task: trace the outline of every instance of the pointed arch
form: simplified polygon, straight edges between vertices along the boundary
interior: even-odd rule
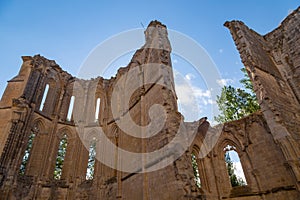
[[[89,149],[88,152],[89,152],[88,159],[86,174],[86,180],[92,180],[94,177],[95,168],[96,154],[97,151],[96,150],[97,141],[95,137],[90,141]]]
[[[45,132],[45,126],[46,128],[44,120],[42,118],[38,118],[34,120],[32,124],[34,125],[32,126],[38,128],[39,131],[37,132],[41,133]]]
[[[226,138],[221,141],[216,145],[217,147],[216,151],[218,152],[216,153],[223,154],[224,149],[227,145],[234,146],[237,152],[239,153],[243,151],[243,145],[234,137],[233,137],[228,138],[230,137]]]
[[[96,162],[96,155],[98,151],[99,146],[99,142],[100,138],[98,133],[97,135],[97,129],[95,128],[91,130],[84,134],[84,145],[88,152],[85,177],[87,181],[88,180],[93,180],[94,176],[95,176]]]
[[[65,169],[69,167],[72,163],[72,156],[74,145],[75,133],[74,135],[70,127],[66,126],[61,128],[57,131],[56,155],[53,176],[54,179],[59,180],[66,177]],[[67,155],[70,154],[69,156]]]
[[[223,180],[227,183],[228,181],[228,187],[242,186],[247,185],[247,177],[245,173],[244,165],[243,163],[248,161],[246,156],[241,157],[242,154],[243,156],[243,149],[245,148],[241,142],[241,141],[236,138],[233,134],[228,134],[227,136],[220,141],[217,145],[216,152],[214,152],[218,155],[220,162],[219,164],[222,164],[222,169],[220,173],[220,176],[221,174]]]
[[[49,115],[53,114],[59,100],[59,98],[58,98],[61,91],[60,85],[61,87],[61,85],[59,81],[56,81],[60,79],[59,78],[56,74],[50,72],[48,75],[48,76],[45,81],[45,83],[42,90],[44,91],[42,95],[41,93],[39,99],[39,111],[41,111],[46,114]],[[46,90],[47,88],[47,92]]]
[[[224,158],[226,166],[227,171],[230,181],[232,187],[247,185],[247,183],[243,168],[242,167],[240,158],[237,152],[237,151],[236,147],[228,144],[224,147],[223,152],[224,150]]]
[[[65,157],[66,155],[68,143],[68,137],[66,133],[62,133],[60,137],[59,144],[56,157],[55,164],[54,175],[53,173],[54,179],[58,180],[61,179],[62,173],[64,162]]]
[[[25,140],[26,147],[25,147],[23,155],[19,169],[19,174],[21,175],[25,175],[29,161],[30,161],[33,147],[34,146],[34,142],[36,135],[40,133],[42,129],[43,130],[44,130],[44,126],[42,120],[40,119],[38,119],[33,122],[33,126],[31,127],[30,132],[28,136]]]
[[[72,129],[68,126],[65,126],[61,128],[57,131],[57,136],[59,139],[62,138],[62,137],[65,133],[69,139],[73,139],[75,136],[73,133]]]

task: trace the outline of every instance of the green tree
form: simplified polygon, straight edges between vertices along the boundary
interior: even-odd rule
[[[27,146],[25,150],[24,156],[23,156],[19,172],[19,174],[24,175],[25,173],[26,167],[28,163],[31,151],[33,145],[33,141],[36,135],[33,131],[31,131],[28,141]]]
[[[54,179],[58,180],[60,179],[62,174],[62,170],[66,153],[68,143],[67,142],[67,136],[68,135],[64,134],[60,141],[57,154],[55,166],[54,173]]]
[[[241,186],[246,185],[245,181],[241,178],[238,178],[234,172],[235,169],[233,165],[233,161],[232,163],[229,153],[230,152],[226,152],[225,154],[225,158],[226,166],[230,180],[232,187]]]
[[[197,162],[196,155],[193,153],[191,154],[192,164],[194,175],[194,180],[197,187],[200,188],[201,186],[200,176]]]
[[[96,142],[97,141],[93,140],[90,145],[89,151],[89,155],[87,169],[86,176],[86,180],[92,180],[94,177],[94,169],[95,165],[96,149]]]
[[[237,120],[254,112],[260,109],[260,108],[253,90],[253,86],[245,68],[240,69],[244,74],[244,78],[240,80],[240,82],[244,87],[246,89],[236,88],[232,86],[225,86],[222,88],[221,95],[217,97],[217,102],[220,112],[220,114],[214,118],[217,122],[222,123],[229,121]]]

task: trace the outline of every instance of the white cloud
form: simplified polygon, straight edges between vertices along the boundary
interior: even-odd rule
[[[216,102],[211,99],[208,99],[208,104],[216,104]]]
[[[233,162],[234,171],[237,177],[240,178],[242,178],[246,183],[246,179],[244,175],[242,167],[240,162]]]
[[[202,90],[202,89],[198,87],[192,86],[192,90],[193,90],[195,96],[199,98],[204,97],[210,98],[211,96],[211,92],[208,90]]]
[[[222,87],[227,85],[231,83],[234,83],[234,80],[232,79],[220,79],[216,80],[217,83],[218,84]]]
[[[189,73],[185,75],[185,79],[187,79],[189,81],[194,78],[196,77],[194,76],[196,75]]]
[[[194,97],[192,88],[187,84],[182,83],[182,85],[180,82],[179,84],[175,84],[176,90],[177,95],[179,99],[182,104],[187,104],[191,103],[195,100]]]
[[[223,53],[224,50],[223,49],[219,49],[219,53]]]
[[[203,112],[204,108],[208,107],[210,105],[216,103],[212,100],[211,95],[211,91],[207,89],[203,89],[197,86],[193,85],[191,81],[196,76],[194,75],[189,73],[184,76],[183,76],[179,73],[175,71],[174,70],[175,86],[176,92],[178,99],[179,108],[182,113],[185,117],[186,121],[191,121],[198,120],[200,114]]]

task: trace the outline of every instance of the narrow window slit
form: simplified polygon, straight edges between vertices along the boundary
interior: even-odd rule
[[[60,141],[58,150],[55,164],[54,177],[54,179],[59,180],[61,179],[63,166],[64,165],[64,161],[67,149],[68,142],[67,141],[67,136],[68,135],[64,134]]]
[[[95,162],[96,152],[96,140],[94,137],[90,144],[89,151],[89,155],[87,168],[86,175],[86,180],[92,180],[94,177]]]
[[[95,121],[97,121],[99,119],[100,105],[100,98],[97,98],[96,103],[95,117]]]
[[[75,96],[72,96],[70,100],[69,109],[68,108],[67,119],[65,120],[70,121],[72,120],[72,116],[75,99]]]
[[[201,187],[201,183],[199,171],[197,160],[197,158],[194,152],[191,155],[191,159],[193,170],[194,176],[194,180],[197,187],[199,188]]]
[[[36,135],[34,131],[31,131],[27,144],[24,155],[22,159],[21,166],[20,164],[19,174],[24,175],[26,170],[27,165],[28,163],[32,148],[33,144],[33,141]]]
[[[39,110],[42,111],[43,111],[43,109],[45,105],[45,103],[49,89],[49,84],[46,84],[44,92],[40,106]]]

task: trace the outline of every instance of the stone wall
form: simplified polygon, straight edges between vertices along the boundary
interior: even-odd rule
[[[188,156],[183,156],[173,164],[165,168],[152,172],[140,173],[142,169],[137,168],[136,171],[130,172],[116,170],[130,162],[119,156],[117,150],[106,146],[105,138],[115,146],[130,152],[151,152],[162,147],[174,138],[182,118],[181,114],[177,110],[177,104],[170,58],[171,47],[167,35],[166,26],[154,20],[149,25],[145,33],[146,37],[146,44],[135,53],[131,61],[126,68],[121,68],[115,77],[107,80],[100,77],[89,80],[77,79],[61,69],[55,62],[38,55],[31,57],[23,57],[23,64],[18,76],[10,81],[1,102],[1,121],[6,126],[1,127],[2,148],[1,165],[1,198],[6,199],[111,199],[169,199],[175,196],[179,198],[192,198],[200,195],[193,183],[193,172],[187,173],[183,171],[191,167]],[[150,123],[149,108],[155,104],[162,105],[165,112],[165,123],[161,130],[152,138],[143,139],[126,134],[119,126],[118,122],[127,115],[131,116],[135,124],[144,126]],[[88,162],[90,141],[95,138],[97,142],[97,152],[106,156],[113,165],[109,167],[96,159],[94,178],[86,181],[86,173]],[[59,143],[64,134],[68,135],[68,143],[64,160],[62,174],[60,180],[55,180],[53,176]],[[29,136],[33,129],[36,133],[24,175],[19,175],[19,170],[28,141]],[[70,102],[72,95],[75,99],[72,119],[67,119]],[[101,98],[99,117],[95,119],[95,103],[98,98]],[[154,70],[147,68],[148,62],[154,66],[163,66]],[[47,87],[50,87],[44,102],[42,100]],[[136,162],[149,162],[140,157]],[[156,161],[149,166],[156,165],[165,158],[160,161]],[[99,128],[103,131],[104,135],[100,135]],[[143,134],[143,132],[137,130],[137,134]],[[156,188],[165,188],[158,192]],[[132,71],[137,73],[130,77]],[[131,88],[135,88],[132,94],[130,92]],[[116,92],[115,100],[112,93]],[[194,188],[192,192],[190,188]]]
[[[259,35],[239,21],[232,21],[225,24],[230,30],[251,79],[262,110],[239,120],[211,127],[205,117],[193,122],[184,122],[183,117],[178,111],[170,54],[171,47],[167,34],[166,26],[156,21],[151,22],[145,32],[146,43],[141,49],[137,50],[127,67],[119,69],[115,77],[109,79],[97,78],[85,80],[74,77],[61,69],[55,62],[38,55],[22,57],[23,61],[19,74],[9,82],[0,103],[0,199],[160,199],[243,199],[247,200],[299,199],[300,158],[299,127],[299,93],[299,8],[287,17],[277,29],[264,36]],[[224,158],[225,148],[228,144],[238,153],[247,182],[245,186],[231,187]],[[137,126],[147,126],[154,120],[154,129],[163,119],[165,122],[156,135],[149,138],[140,138],[148,132],[141,128],[135,129],[137,136],[129,135],[131,124],[123,126],[119,122],[129,115]],[[54,179],[53,175],[60,141],[67,134],[68,142],[60,179]],[[117,148],[141,154],[161,149],[171,142],[175,143],[158,159],[142,156],[135,159],[121,155]],[[92,140],[96,140],[97,158],[94,167],[94,178],[87,180],[86,175],[89,156],[89,145]],[[18,173],[28,144],[29,137],[33,132],[35,135],[24,174]],[[196,156],[201,184],[200,189],[195,184],[191,159],[192,152]],[[179,158],[177,150],[184,147],[173,141],[179,130],[184,130],[177,141],[191,144]],[[161,105],[160,110],[165,110],[164,114],[151,116],[151,107],[155,104]],[[139,172],[162,165],[170,158],[176,160],[165,167],[143,173]],[[72,95],[75,99],[72,118],[67,118]],[[217,138],[216,144],[211,147],[204,141],[208,138]],[[99,117],[95,117],[97,98],[101,98]],[[126,167],[137,164],[143,164],[129,172]],[[147,64],[160,67],[155,70],[147,69]],[[45,87],[49,87],[47,97],[43,103]],[[98,161],[105,158],[109,164]],[[113,144],[113,149],[107,144]],[[134,71],[134,76],[129,75]]]
[[[252,81],[256,95],[260,105],[263,114],[275,143],[279,146],[284,158],[284,163],[290,174],[293,180],[295,188],[299,191],[299,175],[300,165],[299,161],[300,153],[299,149],[300,117],[299,85],[300,77],[299,75],[300,71],[299,59],[300,55],[299,44],[299,27],[300,21],[299,14],[300,8],[298,8],[287,17],[280,25],[277,29],[263,36],[250,29],[243,23],[239,21],[226,22],[225,26],[229,28],[242,60]],[[270,180],[269,184],[276,184]]]
[[[260,111],[249,116],[239,120],[227,123],[222,127],[220,136],[216,144],[210,153],[204,159],[198,159],[198,164],[203,191],[208,199],[282,199],[286,199],[287,195],[291,196],[290,200],[299,198],[299,194],[297,190],[295,180],[290,171],[280,145],[275,140],[262,113]],[[238,153],[246,179],[247,185],[243,186],[232,187],[229,178],[226,168],[224,156],[224,150],[227,145],[235,147],[235,151]],[[198,149],[202,144],[203,139],[197,140],[197,138],[191,146],[190,153],[194,149]],[[219,131],[218,126],[208,128],[207,134],[215,134]]]

